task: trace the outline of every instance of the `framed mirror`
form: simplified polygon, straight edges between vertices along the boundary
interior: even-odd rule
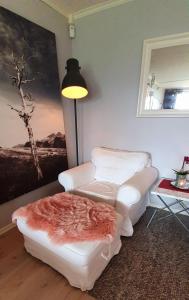
[[[183,33],[185,34],[180,34],[145,40],[143,46],[143,54],[142,61],[140,82],[138,102],[137,115],[139,117],[189,117],[189,33]]]

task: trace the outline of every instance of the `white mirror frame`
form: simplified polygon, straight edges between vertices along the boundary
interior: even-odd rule
[[[153,49],[165,48],[166,47],[181,45],[185,44],[189,44],[189,33],[181,33],[183,34],[179,34],[166,36],[150,39],[144,40],[143,45],[143,52],[141,69],[140,82],[138,99],[137,116],[138,117],[189,117],[189,110],[178,110],[172,109],[156,110],[144,110],[145,100],[146,91],[149,71],[150,67],[151,57],[151,53]]]

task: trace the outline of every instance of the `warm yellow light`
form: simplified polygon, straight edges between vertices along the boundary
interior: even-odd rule
[[[87,89],[79,86],[72,86],[64,88],[63,88],[62,92],[61,92],[64,97],[71,99],[79,99],[84,97],[87,96],[88,93]]]

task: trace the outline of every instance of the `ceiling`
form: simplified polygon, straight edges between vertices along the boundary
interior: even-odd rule
[[[78,13],[88,12],[88,10],[99,11],[99,10],[119,5],[127,2],[132,0],[40,0],[48,5],[62,14],[67,17]]]

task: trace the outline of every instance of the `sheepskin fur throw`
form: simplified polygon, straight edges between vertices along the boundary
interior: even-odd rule
[[[53,196],[42,199],[18,209],[13,213],[12,219],[15,223],[17,218],[24,218],[29,227],[35,230],[41,230],[46,232],[52,242],[60,244],[87,241],[92,241],[96,240],[109,239],[114,236],[116,227],[116,214],[114,208],[107,204],[99,202],[95,202],[87,198],[67,193],[60,193]]]

